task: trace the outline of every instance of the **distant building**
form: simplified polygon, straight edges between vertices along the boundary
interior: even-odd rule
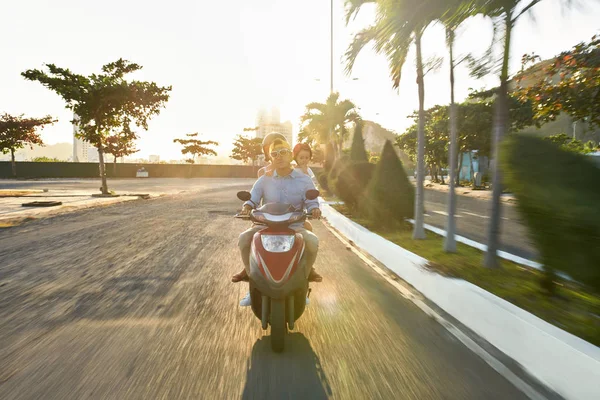
[[[160,156],[158,155],[149,155],[149,162],[152,163],[159,163],[160,161]]]
[[[99,162],[99,156],[97,148],[90,143],[84,140],[77,137],[79,130],[79,126],[77,122],[80,118],[74,113],[73,132],[73,156],[72,158],[73,162]]]
[[[256,138],[264,138],[267,134],[275,132],[281,133],[285,136],[287,141],[291,144],[293,144],[293,127],[291,121],[281,122],[280,119],[280,111],[274,106],[269,113],[265,110],[260,110],[257,115],[256,124],[257,129],[256,134]]]

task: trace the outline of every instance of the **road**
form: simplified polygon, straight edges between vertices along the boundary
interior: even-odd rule
[[[238,185],[244,183],[249,187],[254,183],[254,179],[202,178],[197,179],[169,178],[152,178],[148,179],[109,179],[109,188],[121,193],[146,193],[155,194],[166,193],[170,194],[208,189],[215,185],[224,186]],[[488,200],[458,196],[457,207],[457,230],[458,234],[483,244],[487,243],[487,225],[489,220],[490,204]],[[500,249],[527,259],[538,260],[538,254],[527,235],[527,229],[522,222],[514,205],[503,203],[503,212]],[[68,190],[81,191],[88,190],[94,192],[98,190],[99,181],[91,179],[50,179],[24,181],[0,180],[0,187],[7,189],[49,189],[53,191],[64,191]],[[447,207],[447,193],[431,189],[426,189],[426,223],[444,229],[446,225]]]
[[[457,196],[457,208],[456,212],[457,234],[483,244],[487,243],[488,227],[491,203],[489,200],[470,198],[466,196]],[[538,258],[538,253],[529,238],[527,228],[522,221],[516,206],[502,202],[500,249],[524,258],[536,261]],[[447,193],[431,189],[425,189],[425,207],[426,213],[425,222],[429,224],[445,230],[447,219]]]
[[[246,289],[245,284],[231,284],[228,278],[241,266],[236,247],[237,234],[249,225],[231,217],[239,205],[234,193],[247,185],[221,187],[217,184],[198,192],[77,212],[0,231],[0,399],[268,399],[521,399],[525,396],[453,337],[439,323],[427,316],[342,244],[321,222],[315,221],[315,231],[322,243],[316,267],[326,280],[313,286],[310,306],[290,338],[286,352],[280,355],[271,354],[269,340],[249,309],[236,306]]]

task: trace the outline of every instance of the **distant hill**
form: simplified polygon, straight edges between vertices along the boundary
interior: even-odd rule
[[[384,128],[380,125],[372,121],[364,120],[363,137],[367,151],[380,154],[384,146],[386,140],[390,140],[394,144],[397,136],[395,133]],[[414,166],[413,162],[409,159],[408,155],[395,146],[394,147],[402,162],[406,168],[413,168]],[[349,148],[352,142],[353,130],[352,131],[348,138],[344,144],[344,148]]]
[[[33,150],[27,147],[16,152],[15,157],[17,161],[29,161],[34,158],[39,157],[43,157],[56,158],[65,161],[70,161],[73,153],[73,147],[72,143],[58,143],[53,145],[41,146],[33,146]],[[5,160],[10,160],[10,154],[0,154],[0,160],[7,161]]]

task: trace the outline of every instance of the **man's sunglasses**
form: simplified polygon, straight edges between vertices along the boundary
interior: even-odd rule
[[[289,150],[284,148],[279,150],[270,152],[270,154],[271,158],[275,159],[276,158],[279,156],[283,156],[284,157],[291,153],[291,151]]]

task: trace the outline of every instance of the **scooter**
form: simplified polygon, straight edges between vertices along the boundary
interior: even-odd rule
[[[249,282],[252,309],[257,318],[261,320],[263,331],[271,326],[271,346],[273,351],[280,352],[284,350],[287,332],[294,329],[295,323],[304,312],[308,295],[310,291],[308,279],[310,271],[304,254],[305,248],[303,237],[288,226],[297,223],[302,223],[309,217],[304,207],[299,209],[290,204],[278,203],[269,203],[251,211],[249,215],[236,215],[236,218],[245,219],[266,227],[255,233],[251,245],[249,265],[246,270]],[[313,200],[319,197],[319,190],[308,190],[305,199]],[[250,201],[251,195],[246,191],[237,192],[237,197],[243,201]]]

